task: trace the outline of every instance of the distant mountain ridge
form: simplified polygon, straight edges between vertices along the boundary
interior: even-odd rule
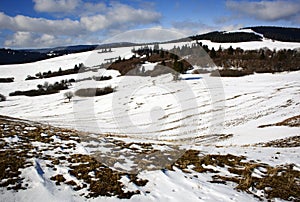
[[[286,42],[296,42],[300,43],[300,28],[277,27],[271,26],[258,26],[254,27],[248,27],[242,28],[238,31],[234,32],[218,31],[210,32],[205,34],[197,35],[170,41],[164,43],[186,42],[193,40],[209,40],[213,42],[222,43],[237,43],[241,42],[262,41],[263,37],[274,40]],[[131,46],[140,45],[143,44],[138,44],[126,42],[119,43],[115,43],[96,45],[79,45],[62,47],[39,49],[25,49],[21,50],[5,49],[0,49],[0,65],[9,64],[19,64],[38,61],[55,57],[67,54],[83,52],[98,49],[102,49]],[[243,31],[248,28],[251,32]]]
[[[213,42],[220,43],[234,43],[245,42],[258,41],[262,41],[263,39],[261,35],[266,38],[279,41],[286,42],[300,42],[300,28],[279,27],[271,26],[258,26],[254,27],[249,27],[241,28],[240,31],[234,32],[219,31],[215,31],[199,35],[196,35],[176,40],[170,41],[171,42],[184,42],[194,40],[209,40]],[[247,29],[254,31],[252,32],[243,32]]]
[[[122,42],[120,43],[115,43],[96,45],[80,45],[61,47],[52,48],[36,49],[23,49],[19,50],[7,49],[4,48],[0,49],[0,65],[11,64],[19,64],[39,61],[42,60],[60,56],[68,54],[77,53],[95,50],[96,49],[106,49],[118,47],[123,47],[136,45],[133,43]]]
[[[262,37],[261,36],[254,33],[240,32],[229,32],[229,33],[224,31],[220,32],[218,31],[214,31],[216,32],[212,32],[205,34],[193,36],[189,37],[193,40],[209,40],[213,42],[222,43],[237,43],[241,42],[258,41],[262,41]]]

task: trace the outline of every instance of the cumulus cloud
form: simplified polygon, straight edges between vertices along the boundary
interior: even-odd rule
[[[10,44],[16,46],[19,44],[20,48],[37,35],[41,39],[47,35],[54,36],[53,40],[60,39],[64,37],[68,37],[74,39],[79,40],[90,35],[105,35],[113,32],[118,33],[136,26],[145,25],[151,25],[158,23],[161,17],[160,13],[153,11],[130,7],[130,6],[119,3],[113,3],[108,7],[100,3],[96,4],[86,3],[84,5],[91,8],[86,12],[90,12],[90,14],[105,8],[101,14],[79,16],[79,18],[73,19],[67,18],[54,20],[50,19],[29,17],[24,15],[10,16],[0,11],[0,30],[9,30],[15,32],[13,38],[6,41],[7,46]],[[51,3],[38,6],[39,10],[58,11],[51,7],[54,0],[50,0]],[[76,8],[75,4],[81,1],[61,0],[57,0],[57,2],[61,2],[62,5],[67,5],[71,2],[75,2],[71,10]],[[43,2],[43,0],[34,0],[37,2]],[[24,39],[24,43],[20,42]],[[93,6],[97,7],[92,8]],[[63,7],[59,9],[63,9]]]
[[[139,9],[135,9],[126,5],[120,4],[115,4],[113,8],[108,9],[108,11],[105,15],[99,14],[100,15],[82,17],[80,21],[88,30],[93,31],[97,31],[103,29],[109,28],[114,28],[122,26],[131,27],[136,25],[145,24],[158,23],[160,18],[161,18],[161,14],[160,14],[156,12]]]
[[[15,32],[12,37],[6,40],[5,39],[4,45],[10,47],[49,47],[58,46],[64,43],[69,43],[71,42],[70,40],[72,39],[65,39],[65,40],[57,38],[56,36],[48,34],[42,34],[40,35],[35,33],[27,32]]]
[[[43,18],[36,18],[20,15],[13,17],[9,16],[2,12],[0,12],[0,29],[8,29],[14,31],[19,31],[32,32],[52,34],[73,36],[83,34],[89,32],[101,31],[118,27],[124,27],[128,28],[132,26],[139,25],[143,25],[155,23],[158,23],[161,17],[161,14],[151,11],[140,9],[136,9],[122,4],[116,3],[105,12],[107,13],[90,16],[84,16],[77,20],[72,20],[67,18],[60,20],[51,20]]]
[[[241,14],[243,14],[260,20],[271,21],[285,20],[293,22],[295,19],[299,18],[300,8],[300,4],[298,0],[284,0],[286,1],[281,0],[269,1],[266,0],[257,2],[251,1],[235,1],[230,0],[226,1],[226,7]]]
[[[12,31],[33,32],[49,34],[66,35],[74,36],[75,35],[85,32],[85,30],[81,23],[79,21],[67,19],[68,18],[61,20],[50,20],[42,18],[34,18],[21,15],[18,15],[14,17],[12,17],[0,12],[0,25],[1,29],[7,29]]]
[[[34,9],[39,12],[43,12],[56,15],[59,14],[59,16],[87,16],[100,15],[98,14],[105,15],[109,10],[110,12],[114,10],[119,11],[123,11],[121,10],[128,11],[132,10],[135,12],[136,10],[124,4],[119,3],[113,1],[107,4],[104,2],[93,3],[91,2],[85,2],[82,0],[33,0],[34,4]],[[148,7],[143,9],[144,12],[154,7],[152,6],[153,7]],[[119,13],[120,15],[125,13]]]
[[[139,29],[127,31],[116,35],[104,41],[103,42],[103,43],[122,42],[130,42],[134,43],[149,42],[156,42],[167,41],[181,38],[186,37],[186,35],[172,28],[173,29],[165,29],[159,26],[156,27],[155,27],[144,29]]]
[[[81,3],[82,3],[81,0],[33,0],[34,4],[35,2],[34,8],[36,11],[41,12],[47,12],[52,13],[52,12],[56,13],[65,12],[63,13],[68,13],[73,11],[77,8],[78,8]]]
[[[80,9],[76,10],[76,14],[82,16],[88,16],[95,15],[101,13],[103,13],[108,9],[105,3],[99,2],[101,3],[91,3],[87,2],[82,4],[81,5]]]
[[[175,31],[185,34],[187,36],[189,36],[197,34],[201,34],[219,30],[224,31],[238,30],[240,28],[244,26],[241,24],[221,25],[210,25],[200,22],[189,21],[185,20],[187,21],[176,21],[172,23],[173,27],[172,29]]]

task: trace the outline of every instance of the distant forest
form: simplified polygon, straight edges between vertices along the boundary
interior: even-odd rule
[[[260,26],[256,27],[247,27],[242,29],[251,29],[256,32],[264,35],[265,38],[267,38],[280,41],[289,42],[300,42],[300,28],[287,28],[281,27],[263,26]]]
[[[211,32],[206,34],[198,35],[190,37],[193,40],[209,40],[213,42],[222,43],[236,43],[240,42],[257,41],[261,41],[262,39],[262,37],[253,33],[236,32],[234,33],[219,32],[215,31],[217,32]]]
[[[0,49],[0,65],[9,64],[19,64],[24,63],[33,62],[49,58],[51,57],[44,53],[34,52],[28,52],[16,50],[8,49]]]
[[[9,64],[19,64],[38,61],[67,54],[88,51],[96,49],[110,48],[130,46],[137,45],[137,44],[128,43],[124,42],[125,43],[104,44],[99,46],[97,45],[83,45],[63,47],[44,49],[34,49],[20,50],[4,49],[0,49],[0,65]],[[170,41],[168,42],[184,42],[194,40],[209,40],[213,42],[224,43],[233,43],[253,41],[262,41],[262,36],[253,33],[237,32],[231,32],[233,33],[215,31],[205,34],[193,36],[186,38]],[[262,34],[266,38],[280,41],[291,42],[300,42],[300,28],[289,28],[281,27],[263,26],[258,27],[247,27],[242,29],[251,29],[256,32]]]
[[[254,33],[236,32],[231,32],[233,33],[221,31],[213,31],[215,32],[211,32],[204,34],[192,36],[185,38],[180,39],[171,41],[169,42],[184,42],[194,40],[209,40],[213,42],[222,43],[235,43],[242,42],[257,41],[261,41],[262,37],[261,36]],[[274,26],[260,26],[256,27],[246,27],[241,29],[252,29],[253,31],[263,35],[265,38],[286,42],[300,42],[300,28],[272,27]]]
[[[42,50],[44,49],[30,50],[22,50],[4,49],[0,49],[0,65],[9,64],[19,64],[33,62],[51,58],[68,54],[81,52],[93,50],[98,46],[78,46],[78,48],[74,48],[74,45],[69,48],[53,49],[52,52],[49,48],[49,51],[45,51],[48,49]]]
[[[0,49],[0,65],[9,64],[20,64],[39,61],[42,60],[60,56],[68,54],[84,52],[94,50],[101,50],[109,49],[117,47],[121,47],[132,46],[136,44],[130,43],[125,42],[123,43],[116,43],[97,45],[79,45],[63,47],[52,48],[40,49],[25,49],[21,50],[5,49],[4,48]]]

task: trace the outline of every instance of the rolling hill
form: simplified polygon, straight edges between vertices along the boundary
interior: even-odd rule
[[[146,47],[137,45],[125,47],[115,47],[108,51],[95,50],[70,54],[24,64],[0,65],[1,78],[15,78],[7,82],[0,83],[0,93],[6,97],[5,101],[0,102],[0,186],[0,200],[7,201],[122,201],[126,200],[135,201],[216,201],[222,199],[232,201],[288,200],[300,200],[299,183],[300,164],[299,107],[300,71],[285,71],[274,73],[255,73],[241,77],[213,77],[206,73],[192,74],[197,69],[218,70],[208,55],[201,49],[195,50],[196,58],[204,58],[203,67],[189,60],[191,54],[175,57],[170,52],[172,48],[186,50],[182,47],[197,47],[200,42],[210,48],[239,48],[257,53],[257,49],[266,47],[272,50],[299,49],[300,43],[273,41],[262,36],[262,40],[232,43],[219,43],[208,40],[174,43],[163,43],[158,46],[166,51],[153,55],[154,45],[149,45],[146,52],[140,55],[132,52]],[[178,74],[166,65],[159,65],[158,57],[165,58],[165,64],[178,64],[186,59],[193,65],[183,74]],[[42,93],[36,96],[9,96],[10,92],[27,91],[32,89]],[[129,63],[132,74],[120,73],[121,68]],[[114,91],[96,96],[97,89],[103,89],[107,87]],[[47,95],[43,92],[54,90],[62,83],[64,88]],[[149,72],[156,70],[162,72],[152,77]],[[64,95],[68,92],[75,94],[70,100]],[[86,92],[87,96],[78,96],[78,90]],[[131,59],[140,62],[132,66]],[[28,75],[37,77],[28,80]],[[108,68],[117,63],[116,68]]]

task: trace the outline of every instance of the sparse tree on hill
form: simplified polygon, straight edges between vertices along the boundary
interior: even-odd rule
[[[65,93],[64,92],[64,97],[67,98],[69,102],[70,102],[70,101],[74,96],[73,92],[69,91]]]
[[[177,82],[179,79],[179,73],[177,72],[172,72],[173,80],[173,81]]]
[[[0,94],[0,102],[5,101],[6,101],[6,97],[4,95]]]
[[[165,57],[164,54],[164,50],[161,49],[160,52],[160,58],[164,58]]]
[[[233,55],[234,51],[234,50],[231,45],[227,50],[229,55]]]
[[[210,52],[210,56],[211,58],[215,58],[216,56],[216,52],[214,48],[212,48]]]

